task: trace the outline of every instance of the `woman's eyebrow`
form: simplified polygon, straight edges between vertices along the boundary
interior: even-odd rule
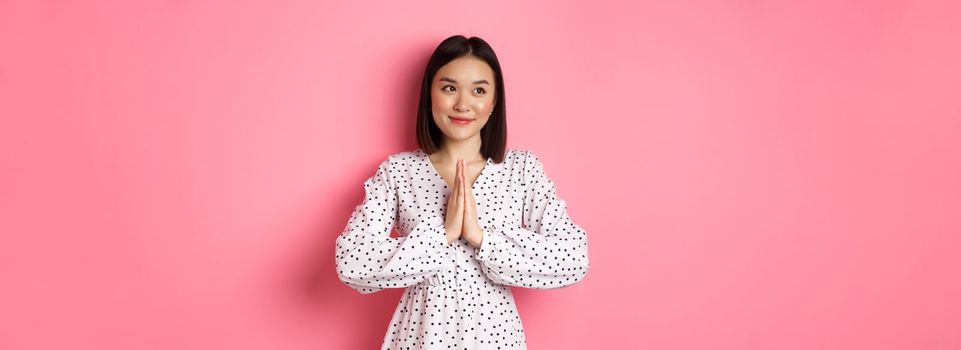
[[[458,83],[454,79],[446,77],[442,77],[438,80],[443,81],[447,81],[453,83]],[[486,80],[479,80],[472,82],[475,84],[486,84],[490,85],[488,81]]]

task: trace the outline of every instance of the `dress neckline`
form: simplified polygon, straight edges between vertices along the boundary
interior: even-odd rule
[[[430,159],[428,154],[422,150],[418,148],[417,150],[421,155],[421,157],[426,164],[429,170],[428,171],[433,173],[433,176],[438,179],[444,184],[445,188],[453,189],[453,185],[448,183],[440,174],[434,166]],[[477,178],[471,185],[471,189],[473,193],[474,187],[485,175],[491,163],[491,159],[492,158],[488,157],[483,168],[481,170]]]

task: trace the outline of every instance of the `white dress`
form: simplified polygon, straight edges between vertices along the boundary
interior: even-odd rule
[[[387,288],[406,288],[394,313],[382,343],[382,349],[526,349],[526,340],[521,321],[515,305],[511,287],[548,289],[564,287],[581,281],[588,270],[587,232],[574,223],[567,213],[565,201],[559,198],[538,157],[528,150],[507,150],[503,163],[496,163],[489,159],[472,187],[477,206],[478,219],[484,234],[481,246],[475,249],[463,238],[447,244],[444,226],[447,198],[452,191],[431,163],[426,153],[418,149],[393,154],[380,164],[375,174],[364,182],[365,198],[352,213],[344,230],[336,239],[336,267],[340,280],[363,295]],[[389,237],[393,227],[398,231],[398,238]]]

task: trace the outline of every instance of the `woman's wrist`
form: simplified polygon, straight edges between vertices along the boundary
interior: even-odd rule
[[[474,248],[479,248],[483,242],[484,234],[483,230],[477,229],[479,230],[472,230],[472,233],[465,238],[471,246],[476,247]]]

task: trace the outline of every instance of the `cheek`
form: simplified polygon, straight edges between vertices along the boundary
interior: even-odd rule
[[[450,97],[440,93],[434,92],[431,95],[432,104],[435,106],[445,107],[450,105]]]
[[[492,97],[487,97],[478,102],[477,107],[479,109],[483,110],[487,110],[492,109],[493,101]]]
[[[470,104],[473,110],[479,113],[482,111],[486,111],[489,105],[490,104],[485,101],[478,101]]]

